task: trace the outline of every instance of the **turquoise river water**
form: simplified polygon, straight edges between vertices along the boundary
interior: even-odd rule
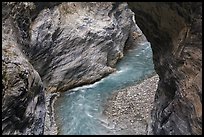
[[[77,92],[66,92],[62,93],[60,97],[57,100],[55,104],[55,114],[57,125],[59,129],[59,135],[91,135],[110,134],[114,134],[111,129],[108,125],[108,121],[104,118],[103,113],[103,107],[106,101],[111,94],[119,89],[129,86],[136,83],[141,80],[154,73],[154,66],[152,60],[152,50],[149,42],[146,42],[135,48],[127,51],[122,59],[118,62],[116,67],[117,71],[111,74],[97,82],[93,84],[82,86],[70,90]]]

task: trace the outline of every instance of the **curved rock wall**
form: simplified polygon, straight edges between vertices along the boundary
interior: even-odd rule
[[[154,109],[152,113],[152,117],[153,121],[152,125],[154,134],[184,135],[197,134],[202,134],[202,58],[202,3],[196,2],[197,3],[190,2],[186,3],[184,2],[172,3],[168,2],[154,3],[133,2],[135,3],[128,3],[130,7],[135,14],[136,22],[143,32],[144,34],[151,43],[153,54],[153,59],[156,71],[159,75],[160,79],[155,99]]]

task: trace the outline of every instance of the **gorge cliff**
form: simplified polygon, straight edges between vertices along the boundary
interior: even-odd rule
[[[154,106],[152,113],[152,125],[154,134],[158,134],[162,135],[166,134],[171,135],[189,135],[193,134],[198,135],[202,134],[202,23],[202,3],[187,2],[175,3],[168,2],[158,3],[150,3],[136,2],[134,3],[129,3],[129,6],[135,14],[137,23],[151,44],[153,52],[153,59],[155,67],[155,70],[159,76],[160,80],[158,86],[155,97]]]
[[[2,82],[3,86],[2,99],[3,104],[2,107],[2,126],[3,134],[43,134],[44,130],[44,119],[48,117],[52,120],[52,107],[50,107],[52,102],[49,98],[53,100],[48,94],[52,92],[62,92],[74,87],[92,83],[115,71],[115,65],[118,60],[123,57],[123,51],[125,47],[137,46],[137,43],[146,38],[141,34],[141,30],[135,25],[134,14],[128,7],[127,3],[95,3],[97,2],[85,3],[82,2],[76,3],[71,2],[67,3],[43,3],[11,2],[9,3],[3,3],[2,7],[3,25],[2,36],[3,48],[3,57],[2,61],[3,65],[3,75]]]
[[[136,45],[146,37],[151,43],[153,54],[153,59],[156,71],[160,79],[154,103],[154,108],[152,112],[152,126],[154,134],[202,134],[202,57],[202,24],[202,3],[196,3],[122,3],[118,2],[108,3],[98,3],[94,2],[88,3],[78,2],[80,3],[69,2],[65,3],[51,2],[46,3],[40,2],[12,2],[8,3],[2,3],[2,83],[3,88],[2,95],[2,134],[43,134],[44,130],[45,118],[47,111],[45,105],[46,101],[46,93],[57,92],[62,92],[74,87],[86,84],[90,84],[115,71],[115,65],[119,59],[123,57],[124,49]],[[141,29],[144,35],[141,35]]]

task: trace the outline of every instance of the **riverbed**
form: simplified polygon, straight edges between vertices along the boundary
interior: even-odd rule
[[[103,113],[105,103],[112,93],[118,90],[132,85],[147,78],[155,73],[153,64],[152,59],[152,52],[151,47],[149,42],[145,42],[137,47],[126,51],[125,56],[118,62],[116,67],[117,71],[111,74],[97,82],[93,84],[83,86],[72,89],[69,91],[62,93],[55,103],[55,112],[56,122],[58,127],[58,131],[60,135],[93,135],[116,134],[114,128],[110,123],[107,118]]]

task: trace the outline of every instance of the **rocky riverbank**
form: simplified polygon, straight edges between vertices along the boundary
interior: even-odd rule
[[[60,95],[60,93],[58,92],[56,93],[47,93],[46,96],[46,100],[45,104],[46,108],[46,114],[45,118],[44,133],[42,134],[47,135],[57,135],[58,133],[58,129],[57,124],[55,120],[55,115],[54,110],[55,112],[54,106],[55,102]]]
[[[110,97],[105,106],[104,113],[108,118],[111,122],[112,127],[116,134],[120,134],[139,135],[152,134],[150,126],[147,126],[150,124],[151,118],[150,113],[153,107],[154,98],[158,83],[159,79],[159,75],[155,75],[138,84],[122,89],[117,92],[116,92]]]

